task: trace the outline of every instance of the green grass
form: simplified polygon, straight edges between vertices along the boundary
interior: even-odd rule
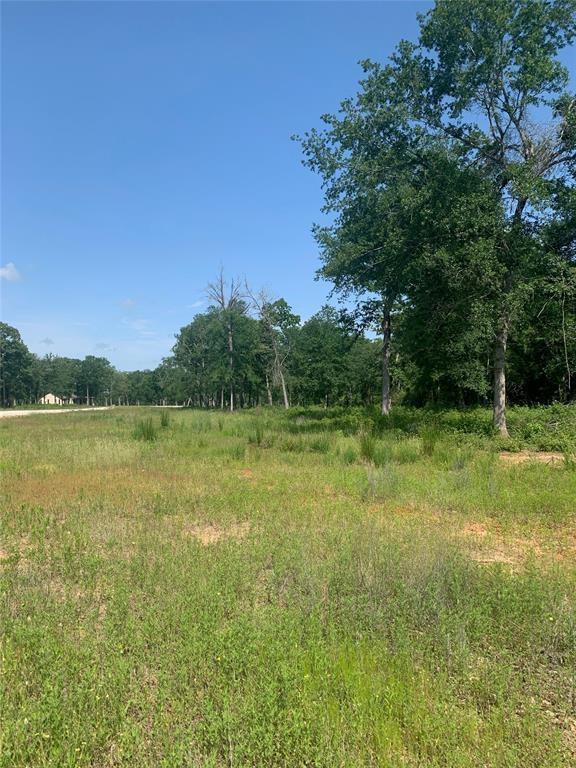
[[[330,409],[228,414],[173,411],[165,424],[157,411],[137,408],[0,421],[1,516],[0,539],[1,640],[0,767],[177,766],[414,766],[530,768],[572,766],[575,758],[576,582],[576,481],[571,450],[573,410],[556,408],[512,411],[512,439],[520,449],[561,444],[569,460],[550,466],[532,462],[510,466],[499,460],[500,442],[490,435],[488,412],[423,412],[401,409],[386,420],[365,412]],[[150,429],[156,439],[133,438]]]

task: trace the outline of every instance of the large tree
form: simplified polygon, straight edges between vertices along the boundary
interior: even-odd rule
[[[0,321],[0,396],[2,407],[8,407],[13,405],[18,401],[29,397],[31,390],[31,374],[32,356],[22,339],[17,329]]]
[[[434,8],[420,19],[420,37],[416,45],[403,40],[387,66],[364,61],[366,76],[357,99],[345,101],[338,116],[326,116],[327,130],[309,133],[303,140],[307,161],[324,176],[327,209],[338,214],[334,227],[316,231],[324,254],[324,274],[335,280],[336,287],[380,294],[384,323],[384,380],[386,376],[386,332],[393,302],[400,294],[427,299],[421,271],[410,268],[425,253],[437,260],[443,248],[450,247],[450,225],[444,233],[420,228],[415,242],[413,221],[405,216],[403,189],[407,186],[409,199],[420,168],[425,170],[439,145],[450,155],[460,173],[472,172],[483,181],[485,206],[492,218],[503,217],[490,253],[485,249],[493,234],[482,231],[481,262],[490,264],[490,289],[483,292],[483,316],[490,318],[492,345],[494,426],[506,436],[506,351],[510,335],[516,332],[536,279],[535,267],[542,244],[541,230],[546,227],[559,192],[573,186],[576,127],[576,103],[567,90],[568,74],[558,59],[558,52],[572,41],[576,30],[576,0],[438,0]],[[441,220],[451,220],[451,209],[443,209]],[[467,259],[473,276],[478,269],[474,259]],[[467,286],[466,274],[461,273],[460,285]],[[455,259],[449,259],[448,270],[453,269]]]
[[[266,386],[269,404],[273,405],[273,384],[278,384],[281,389],[284,407],[288,409],[290,405],[286,375],[293,344],[291,342],[293,331],[300,325],[300,317],[294,314],[287,302],[283,299],[272,300],[263,289],[257,294],[247,286],[246,290],[261,325],[261,332],[260,336],[262,357],[264,362]]]

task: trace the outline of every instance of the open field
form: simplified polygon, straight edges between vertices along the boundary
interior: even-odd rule
[[[490,436],[489,415],[483,411],[428,415],[399,408],[388,422],[359,411],[321,410],[229,414],[120,408],[59,418],[8,419],[0,424],[2,495],[0,542],[1,633],[0,765],[4,768],[239,766],[477,766],[530,768],[572,766],[576,758],[576,465],[570,456],[576,431],[573,407],[511,411],[512,447],[529,453],[541,448],[554,456],[551,462],[502,460],[502,444]]]

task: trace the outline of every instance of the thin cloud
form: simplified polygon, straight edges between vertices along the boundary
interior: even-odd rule
[[[122,323],[131,329],[140,333],[144,332],[149,331],[150,321],[149,319],[141,318],[122,318]]]
[[[121,322],[125,326],[139,335],[142,338],[152,339],[157,337],[157,332],[151,328],[151,320],[144,318],[122,318]]]
[[[99,351],[116,351],[116,348],[111,345],[111,344],[103,342],[99,342],[94,345],[95,349]]]
[[[54,343],[53,339],[49,337],[46,337],[39,342],[42,344],[48,346],[53,345]]]
[[[9,282],[17,282],[21,280],[21,275],[13,262],[9,262],[4,266],[0,267],[0,279],[3,279]]]
[[[129,298],[125,298],[120,302],[120,306],[127,309],[131,309],[135,307],[137,303],[134,299]]]
[[[188,309],[193,309],[198,308],[202,306],[206,303],[204,299],[200,299],[187,306]]]

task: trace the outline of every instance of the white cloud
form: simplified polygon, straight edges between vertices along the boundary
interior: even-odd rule
[[[204,305],[205,304],[205,300],[204,299],[200,299],[187,306],[187,308],[192,309],[198,308]]]
[[[13,262],[9,262],[4,266],[0,267],[0,278],[8,281],[9,282],[17,282],[21,280],[21,276],[18,270]]]
[[[53,345],[54,343],[53,339],[50,338],[50,337],[46,337],[39,342],[42,344],[48,346]]]
[[[133,299],[129,298],[125,298],[120,302],[120,306],[127,309],[131,309],[135,307],[137,302]]]

